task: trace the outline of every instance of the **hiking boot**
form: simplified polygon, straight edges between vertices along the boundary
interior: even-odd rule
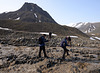
[[[45,58],[50,58],[47,56],[45,56]]]
[[[67,54],[68,57],[70,54]]]
[[[62,57],[63,60],[65,60],[65,57]]]
[[[69,56],[70,55],[67,51],[67,56]]]
[[[39,58],[41,58],[41,56],[36,57]]]

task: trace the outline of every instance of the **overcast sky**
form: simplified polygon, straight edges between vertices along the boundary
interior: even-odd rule
[[[6,12],[13,11],[20,9],[25,2],[34,3],[41,7],[41,8],[49,13],[56,22],[63,25],[63,24],[67,24],[66,25],[71,23],[86,22],[100,22],[100,0],[0,0],[0,13]]]

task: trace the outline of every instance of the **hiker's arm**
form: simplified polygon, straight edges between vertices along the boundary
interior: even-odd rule
[[[44,39],[44,42],[48,42],[49,40]]]
[[[66,46],[71,46],[67,44]]]
[[[71,46],[67,44],[67,40],[65,43],[66,46]]]

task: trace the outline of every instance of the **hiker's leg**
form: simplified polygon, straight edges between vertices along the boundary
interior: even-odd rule
[[[42,46],[40,46],[39,55],[40,58],[41,56]]]
[[[69,55],[69,50],[66,48],[67,55]]]
[[[69,55],[68,51],[67,50],[67,55]]]
[[[65,51],[64,49],[63,57],[61,58],[65,59]]]
[[[64,50],[63,57],[61,58],[65,59],[65,55],[66,51],[65,52],[65,47],[63,48]]]
[[[47,57],[45,50],[45,46],[43,46],[43,52],[45,57]]]

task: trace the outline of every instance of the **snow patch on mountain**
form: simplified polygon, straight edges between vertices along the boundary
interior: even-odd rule
[[[49,35],[49,32],[40,32],[40,34],[44,34]],[[52,36],[57,36],[57,34],[52,33]]]
[[[94,38],[100,40],[100,38],[98,37],[96,37]]]
[[[20,20],[20,17],[19,17],[14,20]]]
[[[13,29],[5,28],[0,27],[0,29],[5,30],[11,30]]]
[[[90,40],[96,40],[94,38],[90,37]]]
[[[72,25],[72,27],[79,28],[83,26],[84,26],[90,22],[78,22],[80,23],[76,23]]]
[[[69,36],[72,38],[78,38],[78,36]]]
[[[38,21],[41,22],[41,20]]]
[[[37,14],[35,12],[34,14],[37,19]]]

